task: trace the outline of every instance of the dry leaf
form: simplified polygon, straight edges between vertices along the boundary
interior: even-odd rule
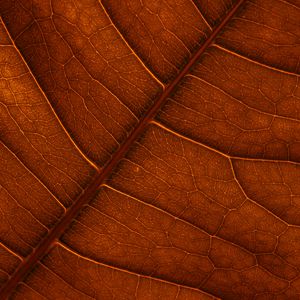
[[[58,0],[0,0],[0,49],[0,220],[0,299],[124,299],[153,300],[240,299],[271,300],[300,299],[300,84],[300,4],[298,0]]]

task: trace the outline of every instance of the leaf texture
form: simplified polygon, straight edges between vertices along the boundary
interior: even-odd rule
[[[300,87],[300,4],[298,0],[145,0],[101,0],[46,1],[38,0],[1,0],[0,5],[0,163],[0,299],[178,299],[182,300],[215,299],[299,299],[300,295]]]

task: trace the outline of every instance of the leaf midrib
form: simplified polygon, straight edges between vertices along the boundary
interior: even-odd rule
[[[204,52],[212,43],[218,34],[229,21],[245,0],[239,0],[224,18],[220,24],[214,29],[210,36],[198,50],[194,54],[189,61],[169,85],[168,85],[159,98],[148,110],[141,119],[125,141],[114,154],[111,159],[103,168],[101,171],[96,174],[88,187],[82,192],[68,209],[65,214],[54,227],[50,230],[48,235],[44,237],[38,245],[33,251],[19,266],[5,285],[0,292],[0,300],[5,300],[12,292],[19,282],[21,282],[25,277],[35,266],[49,251],[81,210],[96,194],[98,189],[105,181],[112,172],[113,170],[128,151],[131,146],[145,129],[150,122],[183,78]]]

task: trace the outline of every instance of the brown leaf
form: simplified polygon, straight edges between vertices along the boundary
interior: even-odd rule
[[[171,299],[189,300],[204,299],[298,299],[300,295],[299,271],[300,267],[300,96],[299,83],[300,63],[300,4],[298,0],[144,0],[98,0],[51,1],[1,0],[0,5],[0,164],[0,299],[138,299],[142,300]]]

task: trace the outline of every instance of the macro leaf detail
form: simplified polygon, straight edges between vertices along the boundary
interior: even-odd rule
[[[0,264],[0,299],[181,299],[271,299],[282,300],[300,298],[300,229],[300,4],[298,0],[124,0],[49,0],[1,0],[0,5]]]

